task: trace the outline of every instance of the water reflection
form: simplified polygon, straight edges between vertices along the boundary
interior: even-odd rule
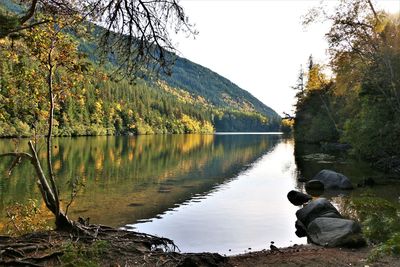
[[[293,141],[278,135],[246,134],[219,134],[215,135],[175,135],[124,137],[103,137],[59,138],[54,140],[54,164],[64,205],[69,201],[70,190],[66,184],[69,179],[78,177],[85,185],[70,209],[71,218],[90,217],[90,222],[138,230],[172,238],[184,252],[208,251],[232,254],[268,248],[271,240],[279,247],[307,241],[295,236],[295,213],[298,208],[291,205],[285,195],[292,189],[304,190],[303,183],[298,182],[299,177],[311,178],[323,168],[332,169],[348,176],[355,185],[367,177],[374,177],[379,185],[369,189],[376,195],[398,204],[399,183],[389,183],[387,179],[379,180],[382,174],[370,169],[367,164],[349,159],[342,155],[330,154],[311,147],[294,147]],[[5,174],[11,162],[1,159],[0,164],[0,232],[5,220],[5,207],[15,201],[26,202],[29,198],[40,199],[32,167],[26,161],[17,167],[10,178]],[[360,213],[352,203],[353,198],[366,193],[366,188],[357,188],[345,196],[329,197],[342,213]],[[26,149],[26,140],[21,140],[17,145],[11,140],[0,140],[0,153],[11,151],[17,147],[20,152]],[[317,153],[324,153],[333,156],[315,160]],[[44,144],[39,143],[40,157],[45,158]]]
[[[235,176],[241,171],[247,168],[257,159],[275,146],[279,139],[279,136],[259,135],[255,136],[203,135],[163,135],[163,136],[60,138],[54,140],[54,167],[56,171],[64,204],[68,202],[70,190],[66,184],[69,179],[77,177],[86,185],[70,209],[71,218],[90,217],[91,222],[116,226],[120,226],[140,220],[146,220],[173,208],[191,198],[195,195],[210,191],[213,187]],[[5,176],[5,171],[11,162],[1,161],[0,166],[2,176],[0,180],[0,216],[4,222],[4,207],[16,200],[24,202],[31,198],[40,199],[31,166],[26,162],[16,169],[12,177]],[[14,144],[9,140],[1,140],[0,153],[14,149]],[[45,157],[44,144],[39,144],[41,158]],[[22,140],[19,145],[19,151],[23,150],[26,140]]]
[[[296,185],[293,177],[296,172],[293,154],[293,142],[282,140],[271,151],[263,156],[248,169],[242,172],[236,177],[218,186],[204,196],[196,196],[177,207],[161,214],[157,218],[150,221],[127,225],[127,229],[134,229],[145,232],[169,237],[173,239],[183,252],[194,252],[211,251],[226,254],[238,254],[250,250],[260,250],[268,248],[272,239],[279,246],[287,246],[306,242],[306,239],[300,239],[294,234],[295,230],[294,224],[297,207],[290,204],[286,198],[286,194]]]
[[[326,192],[321,196],[332,200],[340,206],[345,207],[339,204],[343,197],[349,198],[358,197],[369,191],[377,196],[388,200],[394,203],[398,203],[400,189],[400,185],[398,179],[391,180],[387,174],[383,173],[376,169],[372,168],[369,163],[349,157],[345,152],[328,150],[324,150],[318,145],[311,145],[296,143],[295,150],[295,157],[297,168],[297,181],[296,189],[304,191],[304,183],[299,181],[303,179],[312,179],[317,173],[323,169],[329,169],[343,174],[349,178],[355,187],[355,190],[337,191],[338,192],[330,191]],[[376,184],[374,187],[357,187],[357,185],[362,185],[367,178],[372,178]]]
[[[347,154],[334,151],[324,150],[317,146],[300,144],[296,144],[295,154],[296,162],[298,167],[297,180],[313,178],[321,169],[330,169],[341,173],[347,176],[355,187],[354,190],[338,191],[326,191],[320,196],[329,199],[344,217],[354,219],[362,224],[364,237],[370,242],[374,244],[381,244],[387,242],[387,244],[395,244],[391,238],[395,237],[400,231],[400,194],[400,182],[399,177],[395,177],[371,168],[368,163],[353,158],[349,158]],[[304,191],[304,183],[297,181],[297,189]],[[384,252],[384,247],[380,246],[377,251]],[[389,250],[388,252],[393,253],[393,247],[388,246]]]

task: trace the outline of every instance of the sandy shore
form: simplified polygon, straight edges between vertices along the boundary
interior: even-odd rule
[[[334,267],[341,266],[360,266],[364,267],[381,266],[400,266],[400,258],[385,257],[374,262],[368,262],[368,256],[372,248],[368,247],[357,249],[329,248],[325,248],[312,245],[301,245],[280,249],[280,252],[272,252],[269,250],[248,253],[241,255],[229,257],[225,266],[282,266],[287,267],[292,266],[323,267],[330,266]]]

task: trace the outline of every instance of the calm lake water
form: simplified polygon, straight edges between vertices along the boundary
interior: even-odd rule
[[[354,161],[311,158],[304,159],[300,156],[295,161],[293,140],[278,134],[217,134],[213,135],[169,135],[126,137],[100,137],[56,138],[54,142],[54,164],[64,204],[68,203],[70,192],[67,182],[76,177],[85,185],[72,205],[69,214],[72,218],[89,217],[91,223],[98,223],[167,237],[173,240],[182,252],[217,252],[223,254],[236,254],[248,251],[268,249],[272,240],[279,247],[307,242],[305,238],[300,239],[295,234],[295,213],[298,208],[290,204],[286,197],[287,192],[294,189],[303,190],[303,184],[296,181],[299,176],[311,177],[324,168],[334,169],[348,175],[355,184],[367,175],[380,176],[365,164]],[[4,228],[6,221],[5,208],[17,200],[23,203],[30,199],[39,199],[38,203],[45,209],[36,186],[32,167],[26,162],[17,167],[11,177],[5,175],[11,161],[1,160],[0,165],[0,226]],[[374,187],[377,193],[394,202],[398,201],[399,184]],[[17,141],[0,139],[0,153],[16,149],[25,151],[27,139]],[[361,193],[363,189],[356,189],[346,196],[333,196],[333,200],[339,208],[344,208],[342,200]],[[40,157],[45,158],[45,146],[39,143]],[[309,154],[315,153],[311,151],[302,151]]]

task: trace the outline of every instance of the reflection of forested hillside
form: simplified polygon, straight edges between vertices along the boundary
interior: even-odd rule
[[[137,220],[152,217],[190,198],[192,195],[207,192],[217,184],[235,176],[248,165],[272,148],[276,141],[276,137],[265,135],[164,135],[160,136],[67,138],[55,139],[54,164],[62,195],[65,203],[68,199],[70,190],[66,184],[71,177],[79,177],[84,182],[85,187],[72,207],[70,213],[73,218],[79,216],[90,217],[92,222],[110,224],[115,226],[133,222]],[[16,169],[12,177],[0,177],[0,204],[2,213],[5,206],[15,200],[22,201],[37,197],[39,193],[36,187],[31,167],[28,163],[24,163]],[[0,146],[0,151],[9,151],[13,145],[10,140],[3,140]],[[3,174],[7,168],[9,163],[1,162],[0,169]],[[45,157],[44,147],[40,156]],[[18,147],[23,147],[25,143],[21,143]]]

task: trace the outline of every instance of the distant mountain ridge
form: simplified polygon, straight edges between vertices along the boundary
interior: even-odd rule
[[[274,110],[263,103],[247,91],[241,88],[226,78],[207,68],[182,57],[177,57],[174,65],[172,68],[172,75],[170,76],[163,75],[162,79],[166,81],[170,86],[180,88],[203,97],[209,102],[217,107],[225,108],[228,107],[247,112],[258,112],[266,116],[271,119],[280,119],[280,116]]]

